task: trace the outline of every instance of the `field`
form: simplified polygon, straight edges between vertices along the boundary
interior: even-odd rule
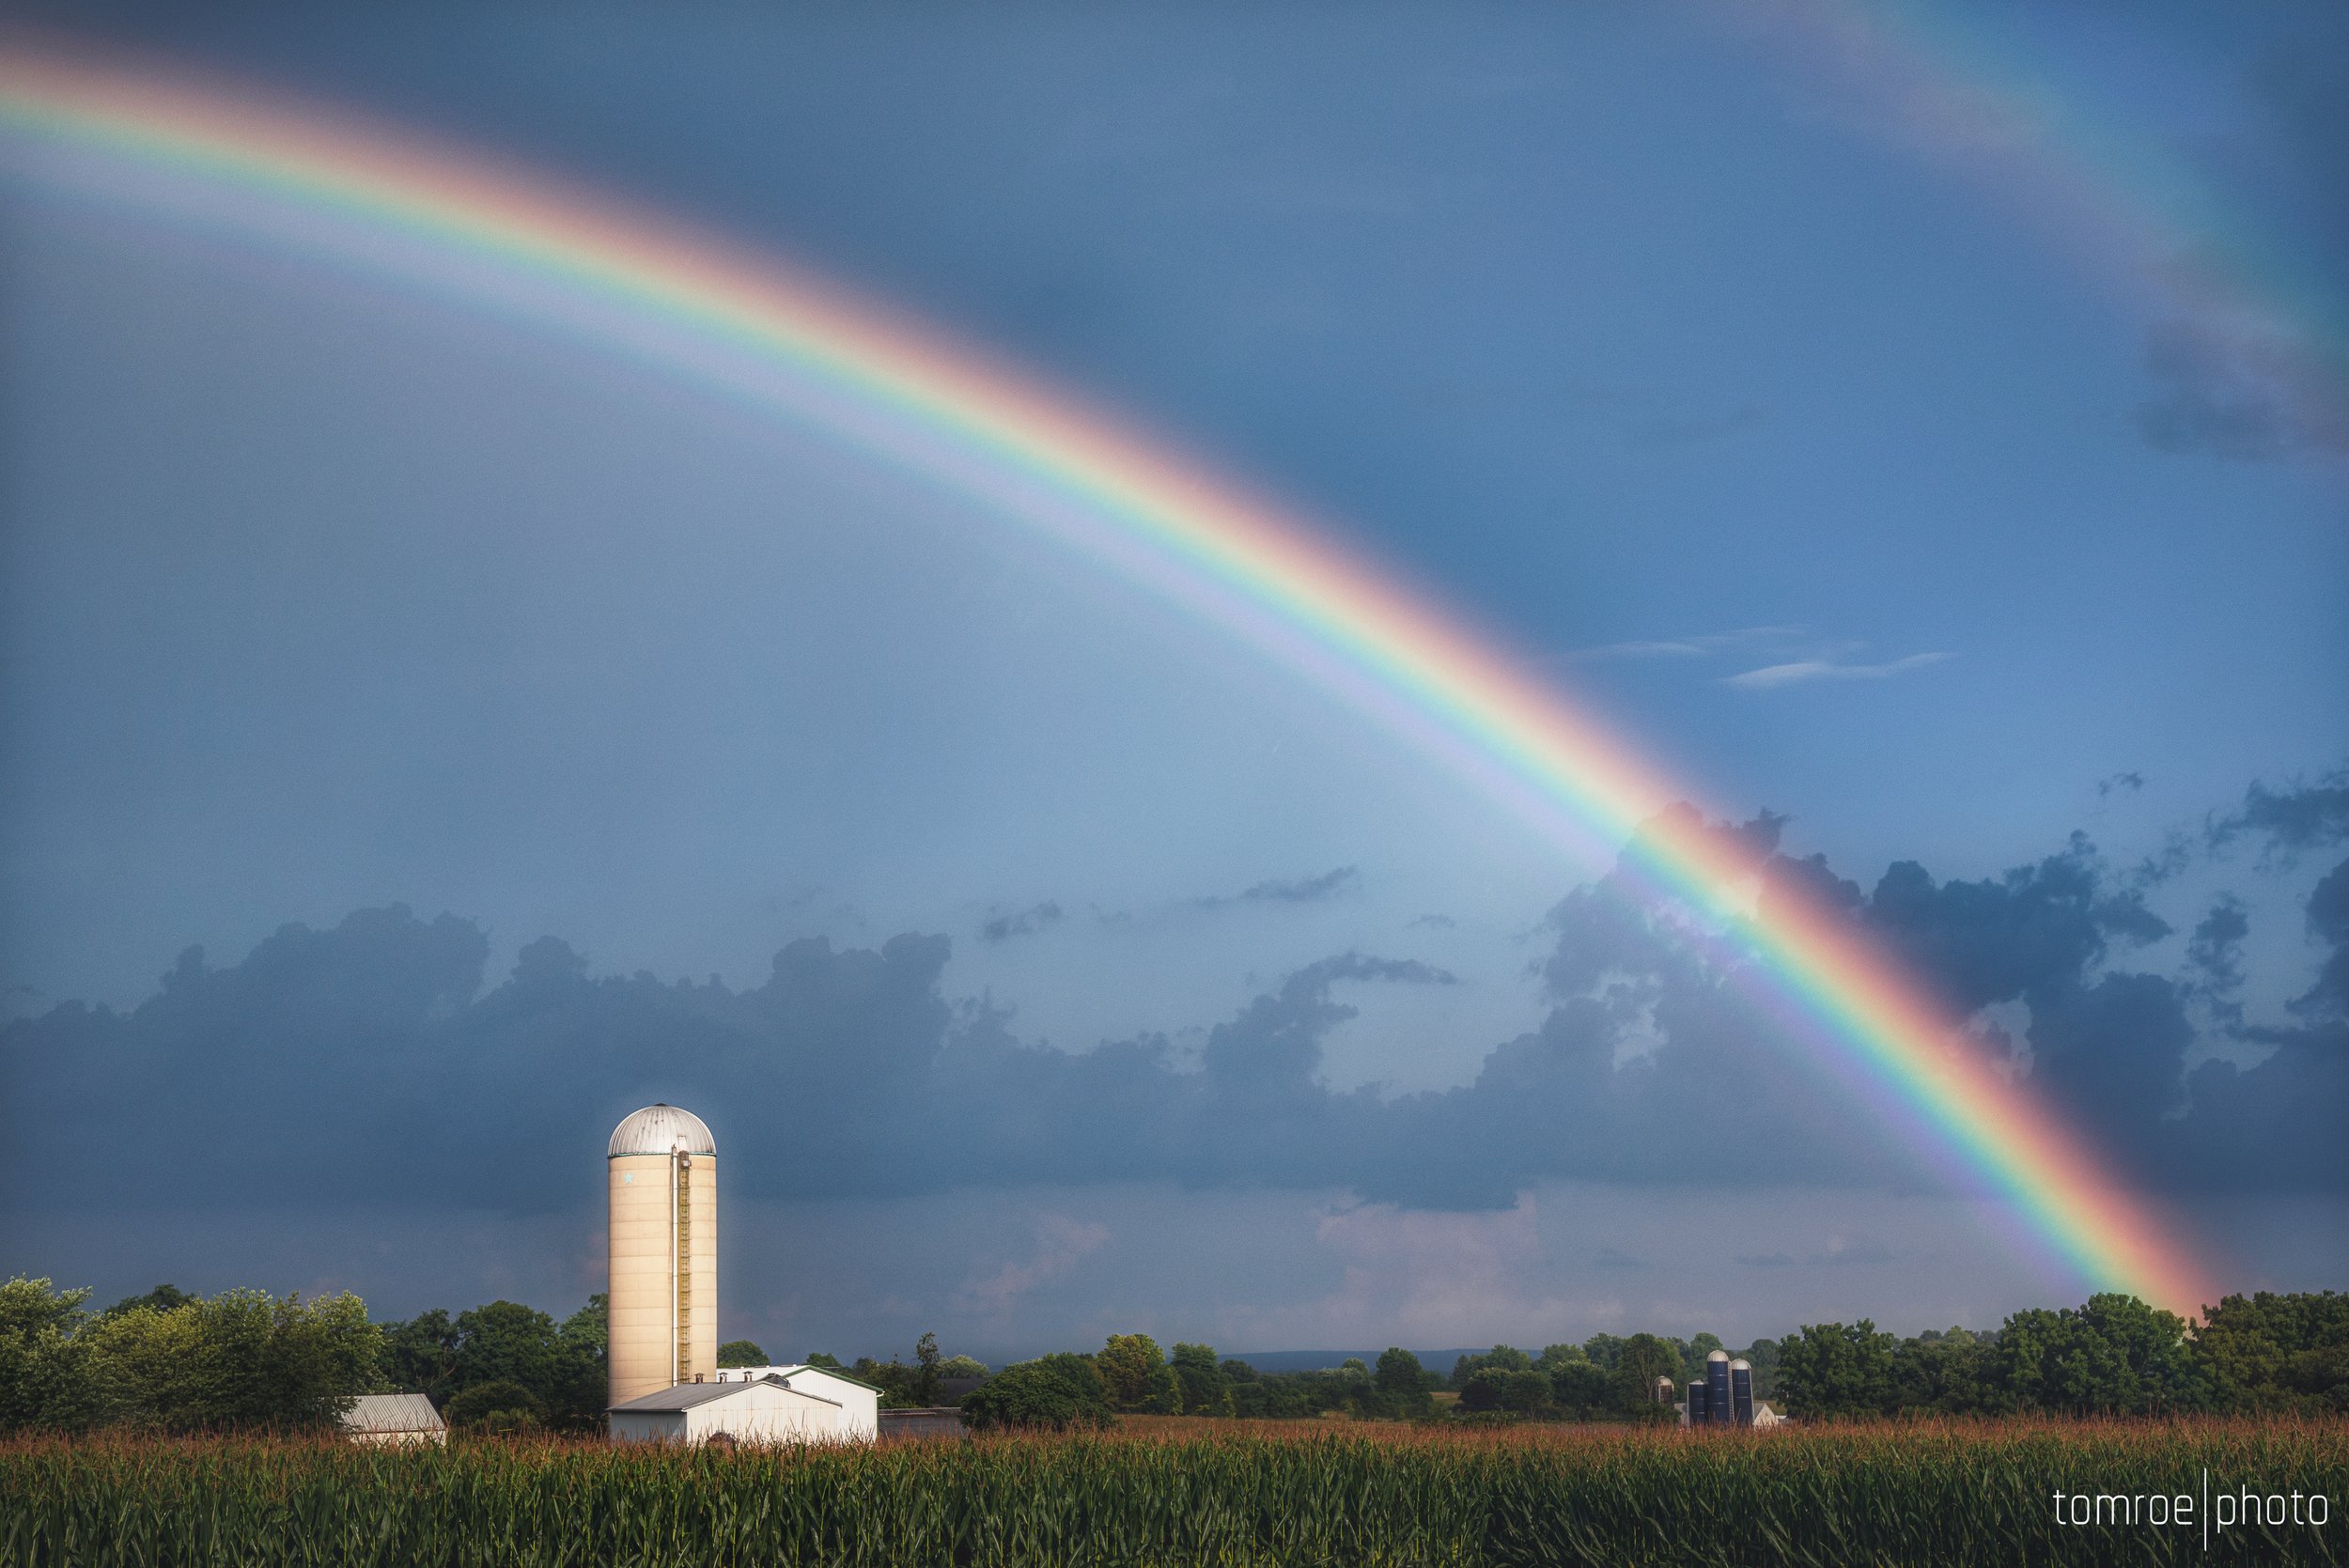
[[[363,1450],[321,1440],[36,1439],[0,1444],[0,1565],[93,1564],[1728,1564],[2330,1563],[2349,1560],[2349,1422],[2219,1421],[2150,1424],[2020,1422],[1816,1428],[1766,1435],[1553,1428],[1472,1434],[1346,1423],[1135,1422],[1104,1436],[1011,1436],[845,1452],[673,1453],[570,1442],[460,1442],[445,1450]],[[2193,1497],[2190,1523],[2059,1524],[2053,1492]],[[2329,1523],[2242,1524],[2203,1531],[2220,1491],[2323,1495]]]

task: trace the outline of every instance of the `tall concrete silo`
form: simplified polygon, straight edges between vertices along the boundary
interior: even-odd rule
[[[715,1374],[717,1346],[717,1220],[714,1140],[704,1123],[689,1111],[658,1103],[630,1113],[614,1131],[607,1149],[609,1208],[609,1402],[614,1405]]]

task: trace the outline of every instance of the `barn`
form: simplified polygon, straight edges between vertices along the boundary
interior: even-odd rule
[[[741,1444],[872,1442],[877,1435],[878,1390],[818,1367],[794,1366],[724,1370],[705,1380],[683,1383],[610,1407],[610,1436],[614,1442],[660,1442],[693,1446],[714,1441]]]

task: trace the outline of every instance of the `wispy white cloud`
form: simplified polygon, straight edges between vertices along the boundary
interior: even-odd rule
[[[1630,641],[1571,651],[1563,657],[1576,662],[1617,660],[1698,657],[1736,647],[1788,643],[1804,637],[1803,628],[1787,626],[1762,626],[1666,640]]]
[[[1726,684],[1747,690],[1768,690],[1789,685],[1820,680],[1884,679],[1946,660],[1955,656],[1947,652],[1927,652],[1875,664],[1849,663],[1831,659],[1804,660],[1764,666],[1723,678]]]

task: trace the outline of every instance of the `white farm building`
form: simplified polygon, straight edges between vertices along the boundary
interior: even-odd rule
[[[879,1392],[869,1386],[818,1367],[796,1366],[725,1369],[704,1380],[683,1383],[610,1407],[610,1436],[614,1442],[657,1442],[695,1446],[716,1440],[731,1444],[869,1443],[877,1439]]]

